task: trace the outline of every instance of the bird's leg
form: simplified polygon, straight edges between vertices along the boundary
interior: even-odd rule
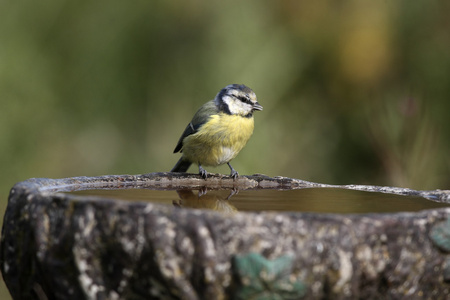
[[[207,177],[207,171],[199,164],[198,163],[199,169],[199,173],[206,181]]]
[[[201,186],[203,187],[200,187],[198,194],[198,198],[199,198],[207,194],[208,190],[206,186]]]
[[[229,162],[227,163],[231,171],[230,175],[233,179],[233,180],[237,179],[237,178],[239,175],[237,171],[233,168]]]
[[[235,187],[232,187],[234,188],[230,190],[230,194],[226,198],[226,200],[232,199],[230,198],[233,197],[233,196],[238,194],[239,193],[239,189]]]

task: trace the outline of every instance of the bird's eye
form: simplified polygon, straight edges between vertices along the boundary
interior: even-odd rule
[[[251,100],[248,98],[244,96],[237,96],[237,98],[241,101],[245,103],[251,104]]]

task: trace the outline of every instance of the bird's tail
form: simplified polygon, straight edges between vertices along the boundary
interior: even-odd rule
[[[172,169],[171,172],[186,172],[188,170],[192,163],[188,161],[183,159],[183,157],[181,157],[176,164]]]

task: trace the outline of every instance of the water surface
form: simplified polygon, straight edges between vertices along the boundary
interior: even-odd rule
[[[69,194],[98,196],[133,201],[153,202],[180,207],[199,209],[209,209],[227,212],[242,211],[269,211],[288,212],[286,211],[325,213],[368,213],[413,212],[428,209],[432,209],[450,206],[449,204],[434,202],[421,197],[411,196],[404,196],[373,192],[369,192],[330,188],[308,188],[295,190],[245,190],[233,195],[233,191],[227,190],[207,190],[209,191],[187,190],[172,191],[145,189],[101,189],[70,192]]]

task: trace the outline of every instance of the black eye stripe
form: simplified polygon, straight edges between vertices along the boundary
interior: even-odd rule
[[[253,104],[251,100],[248,98],[244,96],[237,96],[238,99],[243,102],[251,105]]]

